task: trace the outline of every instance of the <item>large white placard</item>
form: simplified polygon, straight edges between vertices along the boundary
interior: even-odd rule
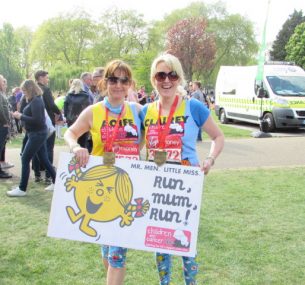
[[[56,180],[52,203],[48,231],[48,236],[94,243],[119,246],[129,248],[166,253],[185,256],[195,256],[200,213],[200,209],[203,186],[203,174],[199,168],[169,164],[158,167],[155,163],[151,162],[122,159],[117,159],[114,166],[103,165],[103,157],[91,156],[88,164],[83,168],[79,167],[72,154],[68,153],[60,153]]]

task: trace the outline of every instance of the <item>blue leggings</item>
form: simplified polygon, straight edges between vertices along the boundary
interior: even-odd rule
[[[113,246],[109,246],[103,245],[101,248],[102,257],[105,259],[107,259],[110,266],[114,268],[125,268],[126,258],[127,249],[125,248]]]
[[[170,285],[171,271],[172,264],[171,259],[171,255],[167,254],[160,253],[156,253],[156,257],[157,267],[159,274],[160,281],[160,285]],[[198,265],[194,258],[190,257],[186,257],[182,256],[183,263],[184,277],[185,281],[185,285],[193,285],[197,284],[196,281],[196,276],[198,272]]]

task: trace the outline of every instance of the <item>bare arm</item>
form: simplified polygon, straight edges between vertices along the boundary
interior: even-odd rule
[[[207,120],[203,126],[203,130],[208,134],[211,139],[211,145],[210,149],[209,154],[205,160],[203,161],[202,170],[207,175],[210,169],[213,165],[216,159],[221,152],[224,146],[224,136],[222,132],[214,121],[210,115]]]
[[[68,129],[65,133],[64,138],[72,153],[73,152],[74,153],[76,158],[80,164],[82,166],[86,165],[89,159],[89,153],[87,149],[82,147],[77,143],[77,139],[83,134],[91,130],[93,117],[92,110],[92,106],[89,106],[83,111],[75,122]]]

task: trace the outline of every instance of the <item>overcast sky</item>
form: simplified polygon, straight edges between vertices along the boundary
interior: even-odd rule
[[[39,0],[1,0],[0,17],[0,28],[4,22],[10,22],[15,28],[25,25],[34,29],[45,20],[57,16],[62,12],[67,12],[72,10],[77,7],[82,7],[95,17],[98,17],[102,12],[111,7],[115,6],[121,9],[131,9],[136,10],[144,15],[145,20],[149,21],[155,19],[161,19],[165,14],[169,14],[173,10],[185,7],[195,0],[100,0],[49,0],[45,1]],[[267,41],[273,41],[277,34],[288,17],[293,13],[294,9],[298,10],[302,10],[305,15],[305,0],[271,0],[267,29]],[[266,16],[267,6],[268,0],[226,0],[227,10],[231,13],[238,13],[249,18],[255,25],[255,31],[259,39],[261,39],[261,35]],[[211,3],[216,1],[210,0],[205,0],[204,3]]]

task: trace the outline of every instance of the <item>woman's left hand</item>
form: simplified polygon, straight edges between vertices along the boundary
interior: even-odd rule
[[[203,164],[201,168],[201,171],[204,172],[204,173],[206,176],[209,172],[214,163],[213,160],[209,159],[205,159],[203,162]]]

